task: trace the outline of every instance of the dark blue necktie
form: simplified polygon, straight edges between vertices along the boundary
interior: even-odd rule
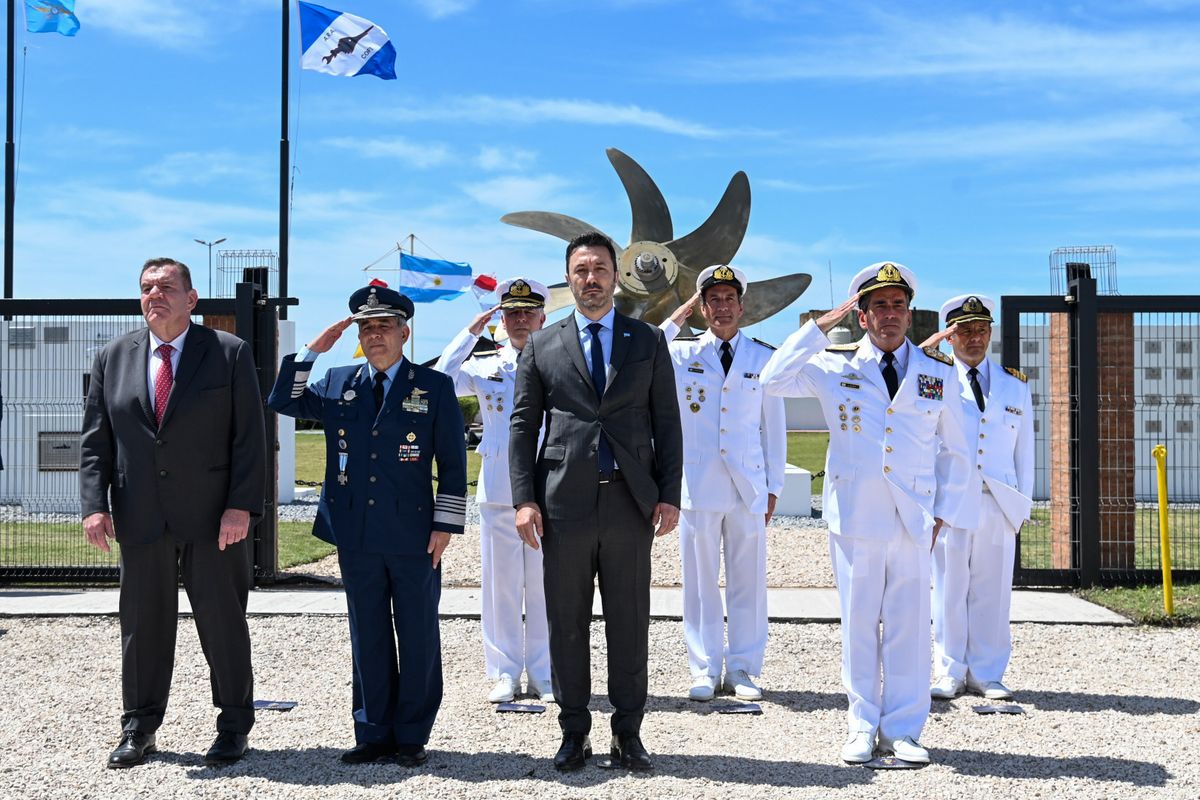
[[[591,376],[598,401],[602,399],[606,384],[606,362],[600,336],[600,332],[603,326],[599,323],[591,323],[587,327],[591,335],[590,348]],[[611,473],[615,466],[612,451],[605,435],[601,432],[598,445],[598,470],[603,473]]]

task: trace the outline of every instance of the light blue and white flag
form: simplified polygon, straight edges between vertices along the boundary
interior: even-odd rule
[[[37,33],[56,32],[66,36],[74,36],[80,28],[80,23],[74,12],[75,0],[25,0],[27,24],[27,31]]]
[[[366,19],[306,2],[299,2],[299,16],[301,32],[301,68],[339,76],[374,75],[382,79],[396,79],[395,67],[396,51],[383,30]]]
[[[415,302],[428,302],[444,299],[451,299],[468,290],[473,284],[470,265],[466,263],[459,263],[420,257],[402,253],[400,257],[400,273],[398,290]]]

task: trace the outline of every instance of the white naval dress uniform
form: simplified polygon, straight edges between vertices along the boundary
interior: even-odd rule
[[[980,412],[967,375],[968,366],[959,360],[956,365],[967,441],[974,446],[969,452],[970,468],[980,480],[974,482],[970,501],[980,509],[975,527],[943,527],[933,554],[933,606],[935,673],[938,678],[948,675],[962,682],[968,677],[978,684],[1002,680],[1011,654],[1010,611],[1016,535],[1030,514],[1035,462],[1031,394],[1026,382],[985,359],[979,366],[979,381],[985,397],[985,410]]]
[[[842,679],[849,699],[848,730],[894,739],[920,736],[930,708],[929,586],[930,546],[935,517],[967,527],[975,523],[973,510],[965,503],[970,476],[954,365],[935,359],[907,341],[895,353],[901,380],[895,399],[889,399],[880,364],[881,353],[866,337],[856,345],[834,347],[812,320],[785,341],[761,372],[762,385],[768,393],[786,396],[813,396],[819,400],[830,431],[823,495],[824,517],[829,524],[831,553],[839,595],[842,624]]]
[[[692,676],[721,677],[723,663],[727,672],[742,670],[755,677],[761,673],[768,632],[766,575],[766,515],[769,493],[778,496],[783,487],[786,458],[786,420],[782,397],[764,396],[758,376],[774,350],[738,332],[730,341],[734,357],[727,376],[722,367],[719,348],[723,342],[708,330],[696,338],[674,339],[680,328],[668,319],[662,326],[674,365],[684,441],[684,462],[681,503],[680,542],[683,581],[683,622]],[[723,544],[726,584],[724,607],[719,584]],[[728,647],[726,641],[726,612],[728,616]]]
[[[487,676],[495,680],[505,673],[519,680],[523,668],[530,679],[549,685],[551,675],[548,628],[542,576],[542,550],[527,547],[517,535],[509,474],[508,438],[518,351],[508,343],[496,353],[468,358],[479,337],[464,329],[446,347],[434,368],[452,377],[458,396],[474,395],[478,399],[484,427],[482,439],[477,449],[482,459],[476,494],[481,516],[481,618]]]

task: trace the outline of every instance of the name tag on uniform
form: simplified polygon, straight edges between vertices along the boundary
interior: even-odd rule
[[[1016,407],[1010,406],[1006,406],[1005,409],[1006,412],[1016,415],[1022,415],[1023,413],[1021,409]]]
[[[402,409],[407,412],[428,414],[428,400],[421,396],[427,393],[427,390],[414,387],[411,394],[402,401]]]
[[[943,380],[937,377],[920,374],[918,376],[918,396],[928,399],[939,400],[943,400]]]
[[[858,390],[861,388],[860,384],[843,381],[840,382],[840,386],[850,389]]]
[[[743,373],[743,377],[747,379],[757,380],[761,377],[759,373]]]
[[[503,382],[503,377],[499,374],[495,374],[486,376],[486,380],[490,381],[499,382]]]

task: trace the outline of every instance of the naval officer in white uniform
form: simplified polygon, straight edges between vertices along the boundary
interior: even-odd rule
[[[848,695],[848,737],[840,755],[849,763],[871,761],[876,746],[902,760],[923,763],[930,757],[918,740],[929,712],[930,642],[930,552],[942,524],[973,526],[974,512],[965,501],[970,477],[954,360],[934,349],[922,350],[906,340],[917,281],[910,269],[890,261],[865,267],[850,283],[847,303],[791,334],[764,368],[760,378],[768,394],[817,397],[831,431],[822,500],[841,609],[843,683]],[[858,321],[868,334],[856,344],[831,346],[826,334],[857,304]]]
[[[476,495],[481,517],[481,617],[487,675],[496,682],[487,699],[494,703],[512,701],[521,691],[520,680],[523,670],[527,676],[527,692],[546,702],[553,702],[547,616],[543,588],[542,551],[525,546],[516,530],[508,460],[510,420],[517,358],[532,332],[540,330],[545,321],[544,306],[550,292],[544,284],[520,276],[501,282],[496,288],[503,325],[509,341],[497,351],[469,357],[496,309],[483,312],[445,348],[435,368],[453,378],[458,395],[477,397],[485,429],[477,451],[482,459]]]
[[[1013,693],[1001,682],[1011,655],[1010,611],[1016,535],[1030,515],[1035,463],[1031,394],[1023,372],[1000,368],[987,359],[994,317],[995,301],[983,295],[959,295],[946,302],[939,313],[947,328],[926,342],[934,346],[945,338],[953,347],[959,383],[958,393],[963,409],[972,471],[976,474],[971,503],[979,508],[977,524],[968,529],[947,526],[938,538],[933,555],[933,605],[935,682],[929,691],[934,699],[952,699],[967,690],[992,700],[1011,699]]]
[[[668,340],[675,373],[684,444],[680,542],[683,582],[683,622],[693,684],[688,697],[698,701],[711,700],[718,686],[744,700],[758,700],[763,694],[751,678],[761,674],[768,632],[766,574],[766,528],[783,485],[786,460],[786,424],[783,399],[763,394],[758,375],[775,348],[743,335],[739,330],[747,281],[742,270],[724,265],[706,267],[697,277],[697,295],[660,326]],[[677,337],[696,300],[709,329],[695,337]],[[719,584],[723,548],[726,586],[724,606]],[[726,647],[726,613],[728,617],[728,643]]]

